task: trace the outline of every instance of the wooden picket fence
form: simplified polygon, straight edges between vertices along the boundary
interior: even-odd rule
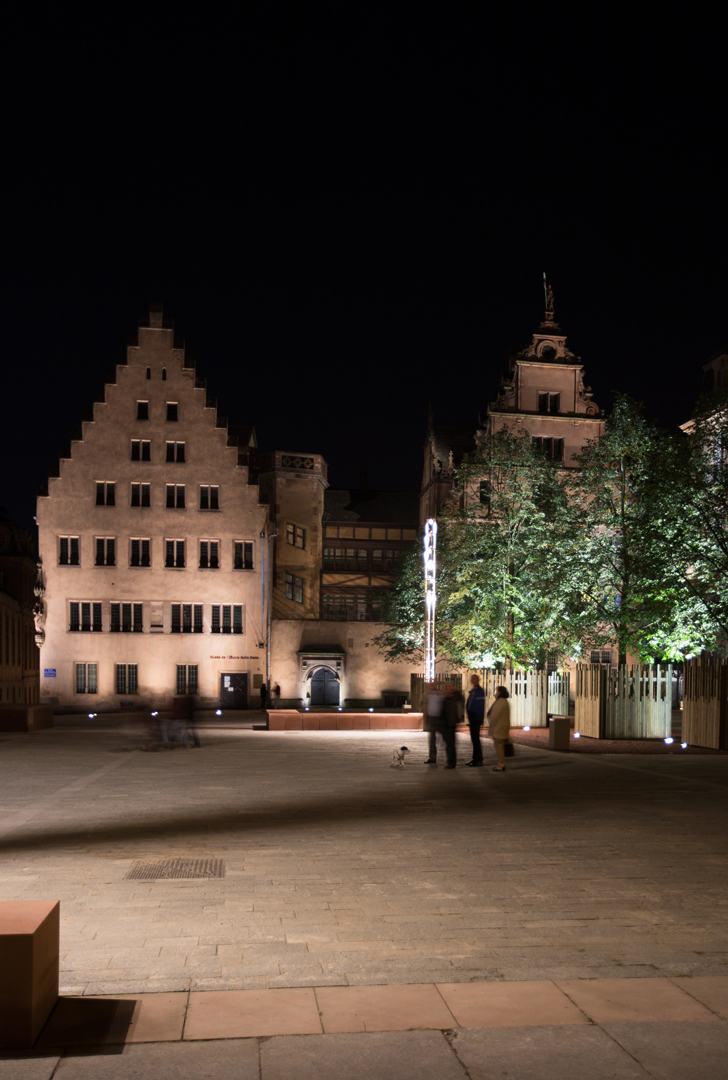
[[[656,739],[670,736],[672,728],[672,665],[634,665],[631,669],[621,664],[614,672],[598,664],[578,664],[576,675],[575,728],[585,737],[612,739]]]
[[[569,715],[569,674],[556,672],[550,675],[544,670],[520,669],[504,670],[486,669],[479,672],[486,699],[486,711],[495,699],[495,691],[498,686],[505,686],[510,696],[510,715],[511,727],[547,727],[547,714]],[[410,702],[414,711],[423,711],[425,698],[423,675],[411,674]],[[435,685],[439,690],[452,681],[462,690],[462,679],[460,675],[445,674],[436,676]],[[462,692],[467,696],[468,688]]]
[[[684,741],[690,744],[715,749],[728,749],[728,666],[725,659],[701,657],[686,662],[684,666],[684,678],[682,736]]]

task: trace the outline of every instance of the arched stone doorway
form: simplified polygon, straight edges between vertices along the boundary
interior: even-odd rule
[[[321,667],[314,672],[311,678],[311,706],[340,705],[340,683],[335,673],[327,667]]]

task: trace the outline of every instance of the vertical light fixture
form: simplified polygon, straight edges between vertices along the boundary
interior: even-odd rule
[[[425,586],[425,666],[424,675],[426,683],[435,680],[436,649],[435,642],[436,590],[436,573],[437,521],[433,518],[426,520],[423,541],[424,582]]]

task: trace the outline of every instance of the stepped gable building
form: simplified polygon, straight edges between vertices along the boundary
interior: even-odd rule
[[[273,620],[272,649],[273,679],[280,684],[282,699],[290,704],[319,705],[343,705],[345,701],[371,704],[402,700],[409,690],[409,670],[402,665],[387,665],[371,640],[381,631],[377,624],[382,591],[391,583],[398,558],[417,541],[417,493],[369,491],[364,477],[359,490],[325,490],[317,535],[321,538],[317,556],[311,556],[309,567],[318,566],[320,607],[314,619],[305,603],[299,603],[298,609],[275,607],[278,617]],[[290,508],[284,503],[280,506],[286,517],[287,543],[292,544]],[[284,568],[277,562],[277,577]]]
[[[39,582],[32,537],[7,516],[4,509],[0,507],[0,706],[37,704],[40,698],[39,679],[39,652],[36,635],[36,615],[38,615],[38,633],[41,641],[42,586]],[[0,730],[4,726],[0,717]]]
[[[489,405],[481,426],[485,433],[493,434],[505,427],[515,431],[521,426],[528,431],[547,457],[562,463],[566,467],[573,467],[574,457],[581,452],[586,442],[603,434],[603,415],[592,398],[591,388],[585,385],[582,361],[567,348],[565,336],[554,319],[553,292],[549,287],[547,306],[543,320],[528,347],[511,357],[508,376],[502,377],[496,400]]]
[[[45,639],[42,649],[41,699],[67,712],[129,707],[169,707],[175,694],[196,693],[202,705],[247,706],[264,673],[261,570],[267,515],[256,481],[251,482],[249,458],[256,445],[253,428],[232,429],[218,411],[160,307],[154,307],[106,384],[38,498],[37,519],[45,588]]]
[[[567,347],[566,338],[554,317],[553,291],[548,287],[544,317],[529,346],[511,355],[508,374],[502,377],[496,396],[481,417],[477,431],[434,427],[431,414],[425,446],[425,458],[420,503],[420,521],[436,516],[452,495],[455,469],[466,453],[474,450],[478,442],[504,428],[512,431],[525,430],[548,458],[567,468],[574,467],[574,459],[589,440],[601,437],[604,429],[603,415],[584,380],[583,363]]]

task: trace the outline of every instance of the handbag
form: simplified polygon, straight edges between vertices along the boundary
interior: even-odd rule
[[[513,742],[507,741],[504,745],[504,757],[514,757],[515,750]]]

